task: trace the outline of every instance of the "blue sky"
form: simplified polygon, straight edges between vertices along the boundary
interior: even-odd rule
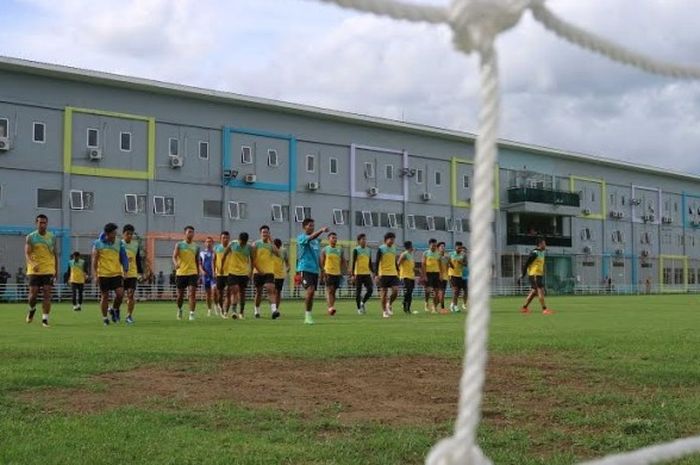
[[[477,71],[474,59],[453,51],[450,31],[445,27],[403,23],[347,11],[312,0],[1,0],[4,26],[0,31],[0,54],[157,79],[475,132],[478,107]],[[517,27],[499,39],[504,98],[503,136],[515,140],[692,172],[700,174],[700,84],[653,77],[613,63],[558,40],[526,15]],[[697,0],[549,0],[550,7],[570,21],[660,58],[700,65],[700,33]],[[445,0],[422,1],[418,3],[446,4]]]

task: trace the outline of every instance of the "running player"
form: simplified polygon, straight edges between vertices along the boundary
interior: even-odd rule
[[[55,235],[48,230],[48,219],[46,215],[40,214],[35,219],[37,229],[26,236],[25,247],[26,268],[29,281],[28,312],[26,318],[27,323],[32,323],[36,310],[36,306],[39,290],[43,291],[42,312],[42,327],[49,327],[49,316],[51,309],[51,300],[53,283],[56,278],[58,267],[58,258],[56,252]]]
[[[259,228],[260,235],[260,239],[255,242],[253,246],[254,257],[253,259],[254,267],[256,272],[254,276],[255,294],[255,318],[260,318],[260,306],[263,296],[263,288],[267,293],[271,308],[271,315],[273,320],[279,318],[280,314],[277,308],[277,303],[274,272],[274,262],[273,257],[279,255],[279,251],[275,245],[271,235],[269,226],[264,225]]]
[[[203,273],[202,277],[205,293],[208,312],[207,315],[210,317],[212,313],[213,298],[214,290],[211,288],[215,285],[214,270],[214,254],[213,245],[214,241],[212,237],[206,237],[204,249],[199,252],[199,258]],[[215,306],[215,316],[218,309]]]
[[[313,302],[316,289],[318,285],[320,257],[320,242],[318,238],[321,234],[328,232],[329,228],[324,227],[314,232],[315,222],[310,218],[305,218],[302,223],[303,232],[297,236],[297,241],[298,249],[297,270],[302,276],[302,284],[305,290],[305,324],[313,325],[314,321],[312,316]]]
[[[412,241],[404,241],[404,250],[400,255],[398,259],[399,277],[402,282],[404,287],[403,304],[403,309],[406,314],[410,314],[412,313],[411,309],[413,294],[415,286],[415,266],[414,251]]]
[[[228,287],[228,292],[227,309],[230,305],[232,309],[231,319],[235,319],[239,318],[244,320],[244,314],[246,298],[246,292],[247,286],[250,280],[253,267],[253,252],[252,247],[248,244],[249,236],[248,232],[241,232],[238,237],[238,240],[231,242],[223,257],[224,267],[229,273],[227,281]],[[240,312],[237,312],[237,308],[240,304]]]
[[[335,304],[337,290],[341,283],[342,271],[346,265],[345,258],[343,254],[342,248],[337,246],[337,235],[334,231],[328,234],[329,245],[322,249],[320,258],[321,274],[326,287],[326,295],[328,307],[328,314],[333,317],[336,313]]]
[[[139,241],[134,238],[135,229],[133,225],[128,224],[123,227],[122,236],[122,242],[128,258],[128,270],[124,270],[124,290],[126,294],[127,306],[127,313],[126,324],[134,324],[133,314],[136,298],[136,292],[139,276],[143,274],[143,267],[141,258]]]
[[[376,260],[377,276],[384,319],[393,316],[392,306],[398,295],[398,288],[399,282],[397,266],[397,251],[395,245],[395,233],[389,232],[384,235],[384,243],[379,247]]]
[[[220,243],[214,247],[214,268],[216,280],[214,291],[214,297],[218,313],[223,318],[227,318],[230,304],[228,297],[227,280],[228,272],[224,267],[223,257],[229,246],[230,240],[230,235],[228,231],[222,231],[220,235]]]
[[[550,315],[555,313],[547,307],[545,302],[543,277],[545,268],[545,257],[546,243],[544,238],[537,238],[537,247],[533,249],[523,267],[522,276],[527,275],[530,281],[531,289],[521,310],[522,313],[530,313],[529,305],[534,298],[538,297],[542,310],[543,315]]]
[[[422,268],[422,279],[425,290],[425,312],[437,313],[437,306],[439,303],[440,293],[439,289],[441,285],[440,280],[440,254],[437,247],[437,240],[432,238],[429,241],[429,249],[423,253]],[[431,303],[431,294],[433,298]]]
[[[184,229],[184,240],[177,243],[174,248],[172,257],[172,261],[176,270],[177,306],[177,319],[181,320],[183,316],[183,312],[182,308],[185,297],[185,290],[188,294],[189,308],[189,321],[195,320],[196,298],[196,294],[200,275],[202,274],[200,257],[199,256],[199,248],[193,240],[194,238],[195,230],[193,226],[186,226]]]
[[[70,269],[69,281],[71,289],[73,308],[74,311],[81,311],[83,301],[84,285],[86,281],[87,275],[85,271],[85,261],[81,257],[80,253],[76,251],[70,256],[72,257],[69,263],[69,271]]]
[[[463,300],[462,309],[463,311],[467,311],[468,307],[469,285],[469,273],[468,254],[468,250],[465,249],[465,257],[467,261],[463,267],[462,275],[465,285]]]
[[[439,301],[440,305],[440,313],[444,314],[448,313],[445,306],[445,302],[446,292],[449,280],[449,256],[446,252],[446,246],[445,242],[438,242],[438,250],[440,254],[440,297]]]
[[[287,250],[284,248],[281,240],[277,238],[274,240],[274,244],[279,251],[279,255],[273,255],[275,282],[275,293],[277,310],[280,311],[281,297],[285,279],[289,272],[289,263]]]
[[[373,289],[371,251],[367,244],[367,239],[366,234],[362,233],[357,236],[357,241],[358,245],[353,249],[352,260],[352,268],[351,281],[354,282],[356,294],[356,303],[358,314],[366,314],[366,304],[373,294]],[[363,286],[366,290],[364,297],[362,295],[362,290]]]
[[[463,277],[463,269],[466,264],[467,260],[464,247],[462,242],[459,241],[455,243],[455,250],[449,256],[449,269],[450,283],[453,291],[450,307],[450,312],[460,312],[459,302],[459,298],[462,293],[466,294],[466,282]]]
[[[129,272],[129,264],[126,251],[122,242],[116,238],[118,227],[115,223],[109,223],[104,226],[103,232],[93,245],[91,261],[92,265],[92,275],[96,277],[100,292],[100,307],[103,318],[103,324],[107,327],[110,323],[110,316],[114,323],[120,322],[120,306],[123,300],[124,286],[123,274]],[[114,298],[111,306],[109,305],[110,291],[114,291]]]

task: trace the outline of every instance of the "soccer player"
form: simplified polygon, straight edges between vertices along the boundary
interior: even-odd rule
[[[328,235],[329,244],[322,249],[320,258],[321,272],[326,288],[326,295],[328,307],[328,314],[333,317],[336,313],[335,304],[337,290],[340,285],[342,276],[342,271],[346,265],[345,258],[343,254],[342,248],[337,246],[337,234],[331,231]]]
[[[232,306],[232,319],[244,319],[244,315],[246,296],[246,289],[251,277],[253,266],[253,252],[252,247],[248,244],[249,236],[248,232],[241,232],[238,237],[238,240],[231,242],[225,253],[223,258],[224,264],[224,269],[228,270],[229,274],[227,282],[228,286],[228,294],[227,307]],[[237,306],[240,305],[240,312],[237,313]]]
[[[356,303],[358,314],[366,314],[366,303],[371,297],[373,293],[373,289],[371,251],[367,244],[367,239],[366,234],[362,233],[357,236],[357,241],[358,245],[353,249],[352,258],[352,268],[351,281],[355,283],[356,297]],[[363,286],[366,290],[365,295],[362,297],[362,290]]]
[[[440,281],[440,254],[437,247],[437,240],[432,237],[429,241],[429,249],[423,253],[422,268],[422,279],[425,289],[425,312],[437,313],[436,307],[439,303],[441,282]],[[431,293],[433,298],[431,303]]]
[[[26,236],[25,245],[25,254],[27,275],[29,279],[29,295],[28,302],[29,308],[26,318],[27,323],[32,323],[36,310],[36,305],[39,289],[43,290],[42,313],[42,327],[49,327],[49,316],[51,309],[51,300],[53,283],[56,278],[58,267],[58,258],[55,251],[56,247],[54,234],[48,230],[48,219],[46,215],[40,214],[35,219],[37,229]]]
[[[298,254],[297,271],[302,273],[302,284],[305,290],[305,324],[313,325],[314,321],[312,316],[313,302],[316,289],[318,284],[320,257],[320,245],[319,236],[324,233],[328,233],[329,227],[324,227],[314,232],[315,222],[312,218],[305,218],[302,223],[303,232],[297,236]]]
[[[445,306],[445,300],[446,292],[449,280],[449,256],[446,252],[446,246],[445,242],[438,242],[438,250],[440,254],[440,296],[439,300],[440,306],[440,313],[444,314],[448,313]]]
[[[263,288],[267,293],[268,299],[270,302],[272,320],[276,319],[280,317],[280,313],[277,308],[277,303],[274,270],[274,262],[273,257],[279,255],[279,251],[275,244],[270,232],[269,226],[264,225],[259,228],[260,235],[260,239],[255,242],[253,246],[253,259],[254,267],[256,272],[254,276],[255,296],[255,318],[260,318],[260,305],[262,301],[263,293]]]
[[[69,271],[70,269],[69,281],[71,289],[73,308],[74,311],[81,311],[83,301],[84,285],[86,281],[85,262],[81,257],[80,253],[76,251],[70,256],[72,257],[69,263]]]
[[[134,324],[133,314],[136,300],[136,292],[139,276],[143,274],[143,264],[141,259],[140,246],[139,241],[135,239],[135,229],[133,225],[128,224],[123,227],[122,234],[122,242],[128,258],[128,269],[124,270],[124,290],[126,295],[127,307],[127,311],[126,324]]]
[[[230,304],[229,300],[227,279],[229,272],[224,266],[224,255],[230,244],[230,233],[227,231],[222,231],[220,235],[220,243],[214,247],[214,265],[215,277],[214,298],[218,310],[218,314],[223,318],[227,318]]]
[[[467,259],[464,246],[462,242],[459,241],[455,243],[455,249],[449,256],[449,270],[450,282],[453,293],[450,308],[450,312],[460,312],[459,302],[459,298],[462,293],[466,296],[466,281],[463,277],[463,269],[467,262]],[[466,306],[466,297],[465,297],[464,301]]]
[[[415,288],[415,266],[414,251],[412,241],[404,241],[404,250],[400,255],[398,259],[399,277],[402,282],[404,287],[403,304],[403,309],[406,314],[412,314],[411,308],[414,288]]]
[[[214,274],[214,254],[213,245],[214,241],[212,237],[207,237],[205,240],[205,248],[199,252],[199,258],[203,274],[202,278],[204,287],[208,313],[209,318],[212,314],[213,294],[214,292],[212,288],[215,283]],[[215,306],[215,314],[217,310]]]
[[[392,232],[389,232],[384,235],[384,243],[378,248],[376,262],[377,276],[384,319],[393,316],[392,306],[398,295],[398,285],[399,283],[397,265],[397,251],[394,243],[396,235]]]
[[[182,308],[185,296],[185,291],[188,290],[189,310],[189,321],[195,320],[196,298],[196,293],[199,281],[199,277],[202,273],[199,252],[199,248],[194,241],[195,228],[189,225],[184,228],[185,239],[176,244],[173,251],[172,260],[176,270],[177,310],[177,319],[181,320],[183,316],[183,312]]]
[[[545,257],[546,243],[545,239],[541,237],[537,239],[537,247],[533,249],[523,267],[522,273],[523,277],[527,274],[531,285],[531,290],[528,295],[524,304],[520,311],[523,313],[530,313],[529,305],[536,296],[538,297],[542,310],[543,315],[550,315],[555,313],[546,306],[544,295],[544,286],[543,279],[545,267]]]
[[[289,263],[287,250],[284,248],[281,240],[277,238],[273,240],[275,246],[279,250],[279,254],[273,256],[276,294],[275,292],[277,309],[279,312],[281,301],[281,297],[285,279],[289,272]]]
[[[129,263],[123,243],[116,238],[118,227],[115,223],[107,223],[104,227],[103,232],[93,245],[91,262],[92,266],[92,275],[96,277],[100,292],[100,307],[103,318],[103,324],[107,327],[110,323],[109,315],[114,323],[120,322],[120,306],[123,299],[124,289],[123,274],[128,271]],[[109,305],[110,291],[114,291],[114,298],[111,306]]]

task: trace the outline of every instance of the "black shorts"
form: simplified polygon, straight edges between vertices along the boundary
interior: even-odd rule
[[[318,285],[318,279],[319,275],[316,273],[312,273],[304,271],[302,273],[302,285],[306,290],[310,287],[316,289]]]
[[[356,275],[355,278],[355,284],[358,288],[359,287],[363,286],[369,289],[373,289],[373,284],[371,275]]]
[[[262,287],[266,284],[269,284],[274,283],[275,277],[274,279],[274,274],[270,273],[266,274],[255,274],[254,277],[254,286],[257,288]]]
[[[216,279],[216,287],[218,290],[222,290],[226,288],[228,284],[227,281],[227,276],[217,276]]]
[[[444,291],[445,290],[447,289],[448,285],[448,280],[444,279],[441,278],[440,285],[440,289]]]
[[[379,280],[379,287],[383,289],[395,287],[399,286],[400,282],[398,277],[396,276],[381,276]]]
[[[328,286],[332,286],[336,288],[340,286],[341,276],[339,275],[326,275],[325,278],[325,285]]]
[[[248,284],[249,280],[249,275],[229,275],[227,278],[227,282],[229,286],[237,286],[240,288],[246,288]]]
[[[198,287],[199,276],[195,274],[191,275],[176,276],[176,285],[177,289],[181,290],[190,287]]]
[[[124,287],[124,281],[122,276],[114,276],[112,277],[100,277],[98,278],[100,290],[103,292],[113,291]]]
[[[452,276],[450,280],[452,288],[462,290],[466,289],[466,282],[463,278],[456,276]]]
[[[132,277],[128,278],[124,278],[124,280],[123,285],[125,290],[129,290],[131,289],[136,290],[137,286],[137,281],[138,281],[136,277]]]
[[[281,278],[277,279],[277,278],[274,280],[275,288],[278,292],[281,292],[283,288],[285,280],[286,279]]]
[[[529,276],[530,284],[532,289],[542,289],[544,288],[543,277],[541,276]]]
[[[53,275],[29,275],[29,286],[34,287],[53,286]]]
[[[440,289],[441,285],[440,273],[438,272],[427,272],[426,275],[426,280],[425,287],[427,287],[435,289]]]

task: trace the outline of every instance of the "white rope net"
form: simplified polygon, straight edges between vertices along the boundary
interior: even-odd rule
[[[491,460],[483,454],[477,442],[476,434],[481,418],[481,406],[487,359],[487,348],[490,313],[490,275],[493,253],[493,235],[491,226],[494,216],[492,205],[494,194],[491,174],[497,157],[497,141],[500,110],[500,94],[496,51],[493,44],[498,35],[516,25],[526,10],[530,9],[534,18],[550,31],[575,44],[604,55],[613,60],[656,74],[678,78],[700,79],[700,68],[682,66],[655,60],[627,49],[579,28],[561,19],[546,7],[544,0],[452,0],[450,7],[427,6],[396,0],[316,0],[361,11],[407,21],[446,24],[453,30],[455,47],[465,53],[477,52],[480,56],[480,81],[481,107],[474,168],[475,180],[470,217],[472,228],[470,243],[470,309],[466,325],[466,352],[461,380],[458,413],[453,436],[443,440],[433,447],[426,460],[426,465],[491,465]],[[588,462],[582,465],[636,465],[657,463],[677,459],[700,451],[700,435]]]

